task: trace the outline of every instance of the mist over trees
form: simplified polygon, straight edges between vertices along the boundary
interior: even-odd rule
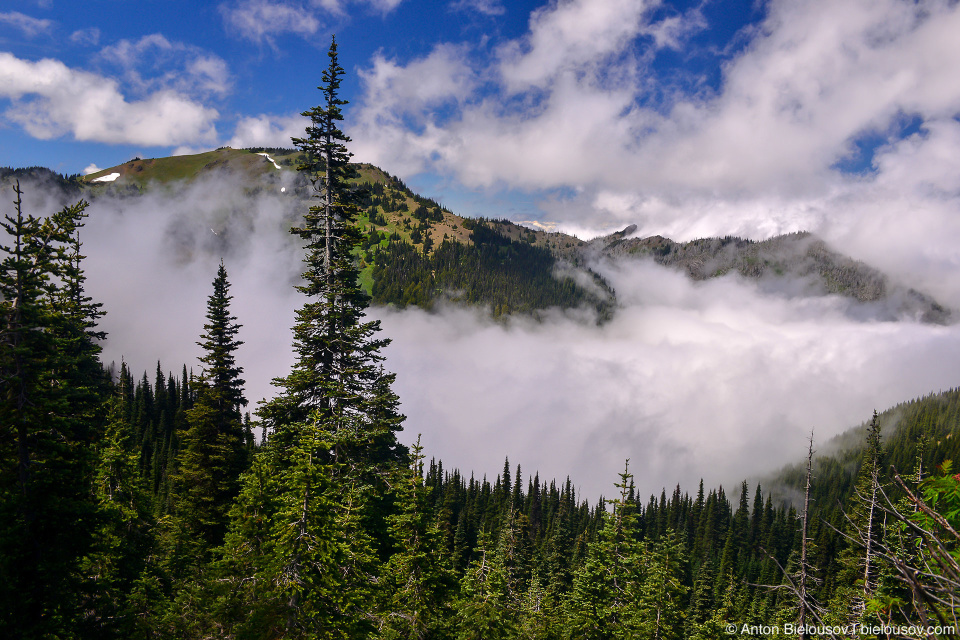
[[[368,248],[358,222],[365,195],[353,179],[338,90],[342,74],[334,41],[307,134],[295,141],[307,158],[300,168],[311,184],[316,201],[293,232],[307,247],[293,339],[296,361],[288,375],[276,379],[278,394],[250,416],[234,354],[243,339],[243,319],[233,316],[227,266],[219,264],[203,319],[197,318],[200,368],[135,377],[124,362],[111,377],[98,360],[102,307],[85,293],[81,232],[85,202],[41,219],[24,212],[18,188],[13,213],[5,215],[0,270],[0,634],[12,638],[650,638],[779,637],[805,623],[842,631],[825,633],[797,629],[796,636],[887,637],[908,624],[934,628],[933,637],[958,637],[960,482],[948,461],[960,454],[960,390],[931,396],[873,417],[859,445],[815,459],[811,450],[806,467],[784,470],[770,488],[743,484],[729,495],[721,486],[639,495],[628,460],[619,473],[611,469],[612,498],[593,502],[577,494],[574,482],[543,479],[508,462],[494,479],[470,477],[397,442],[404,424],[392,374],[384,370],[379,324],[364,315],[370,299],[362,287],[359,261]],[[483,232],[474,257],[440,246],[431,265],[424,254],[409,255],[409,264],[436,278],[457,278],[455,266],[493,255],[536,268],[539,256]],[[398,244],[379,250],[373,268],[396,274],[377,280],[415,302]],[[467,292],[498,284],[466,278],[457,285]],[[806,491],[802,503],[782,499],[783,488]],[[424,206],[414,217],[429,223],[440,209]],[[506,296],[501,304],[513,308],[538,302]]]

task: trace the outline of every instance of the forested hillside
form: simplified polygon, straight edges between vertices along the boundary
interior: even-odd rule
[[[299,169],[315,186],[310,207],[292,233],[306,250],[292,341],[297,361],[276,383],[278,393],[249,416],[235,352],[244,339],[243,319],[232,315],[229,273],[222,263],[214,275],[197,342],[204,353],[194,374],[181,363],[146,374],[105,370],[99,358],[101,306],[86,294],[81,241],[85,201],[43,218],[24,211],[19,187],[0,250],[0,636],[7,638],[210,638],[659,639],[739,637],[960,637],[956,606],[960,585],[960,478],[950,465],[960,442],[960,390],[939,394],[893,408],[853,432],[827,456],[813,457],[765,486],[663,488],[659,495],[640,495],[628,465],[611,470],[609,498],[576,495],[575,480],[532,477],[508,461],[493,480],[450,468],[397,438],[406,425],[383,356],[379,322],[368,319],[362,271],[373,263],[373,294],[386,303],[428,305],[445,296],[495,303],[494,312],[531,311],[545,304],[608,304],[552,277],[550,257],[537,241],[517,243],[492,222],[455,223],[440,206],[423,201],[407,215],[378,218],[402,206],[364,185],[364,169],[349,162],[338,90],[342,73],[334,42],[323,78],[323,102],[308,112],[313,126],[298,144],[307,159]],[[423,246],[446,223],[468,241]],[[533,285],[518,285],[521,272]]]
[[[696,281],[734,274],[785,294],[803,296],[840,295],[852,301],[850,313],[859,318],[893,321],[905,318],[940,324],[953,322],[952,311],[924,293],[895,281],[876,269],[834,251],[821,240],[805,232],[779,236],[759,242],[733,237],[699,239],[681,243],[660,236],[631,237],[637,226],[586,242],[567,234],[522,226],[507,220],[485,220],[459,216],[435,200],[412,192],[401,180],[370,164],[357,164],[348,182],[358,190],[358,226],[364,237],[358,250],[360,283],[376,304],[431,309],[441,302],[484,307],[495,317],[512,314],[538,315],[546,309],[587,307],[596,310],[600,320],[609,318],[616,310],[617,294],[597,272],[598,261],[620,262],[646,258],[666,267],[678,269]],[[169,192],[203,180],[220,180],[249,195],[270,191],[296,203],[300,209],[309,205],[312,189],[309,179],[296,169],[304,158],[298,149],[233,149],[226,147],[195,155],[133,160],[86,176],[62,176],[43,168],[0,169],[0,184],[11,185],[14,179],[57,195],[64,202],[83,198],[135,198],[145,194]]]

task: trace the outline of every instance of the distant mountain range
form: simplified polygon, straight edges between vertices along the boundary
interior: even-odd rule
[[[516,313],[538,313],[547,308],[594,307],[602,320],[616,309],[616,293],[593,269],[598,260],[616,261],[646,259],[684,272],[694,281],[734,274],[757,281],[759,287],[792,296],[842,295],[852,300],[851,313],[890,321],[906,317],[942,325],[952,321],[952,312],[926,294],[896,283],[877,269],[831,250],[823,241],[808,233],[784,235],[758,242],[735,237],[709,238],[680,243],[660,236],[634,237],[636,226],[588,242],[563,233],[528,227],[506,220],[476,220],[457,215],[435,201],[412,192],[402,181],[372,165],[358,164],[359,182],[366,190],[360,223],[367,236],[361,259],[361,279],[377,303],[430,308],[441,301],[486,305],[494,316]],[[140,158],[84,176],[63,176],[44,168],[0,169],[0,183],[6,185],[17,179],[39,183],[42,188],[60,190],[62,199],[79,198],[95,199],[106,194],[131,197],[222,174],[242,177],[242,188],[252,193],[268,190],[306,201],[313,192],[310,183],[296,170],[299,151],[287,149],[220,149],[200,154],[151,159]]]

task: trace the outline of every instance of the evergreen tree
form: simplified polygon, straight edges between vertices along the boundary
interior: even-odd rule
[[[390,341],[374,337],[380,328],[379,321],[364,321],[364,312],[370,300],[359,284],[355,255],[363,240],[357,225],[359,190],[351,182],[356,173],[346,146],[350,139],[339,129],[344,101],[338,97],[343,71],[338,62],[337,45],[333,39],[328,55],[329,64],[323,75],[323,104],[302,113],[312,121],[306,132],[308,137],[293,139],[305,159],[299,168],[313,184],[318,203],[310,207],[302,226],[290,230],[306,243],[304,283],[296,288],[308,298],[296,315],[297,321],[293,331],[296,360],[293,370],[287,377],[274,381],[283,389],[280,396],[259,411],[281,438],[282,425],[301,422],[311,417],[336,422],[370,414],[371,389],[381,374],[377,364],[383,359],[379,352]]]
[[[176,498],[176,513],[186,526],[190,538],[199,539],[208,550],[222,543],[230,504],[239,492],[239,477],[246,465],[247,450],[240,408],[247,403],[242,391],[242,369],[236,364],[234,352],[243,343],[235,338],[240,327],[229,311],[230,296],[226,269],[221,261],[207,305],[207,322],[198,345],[206,352],[200,359],[204,366],[202,373],[194,381],[196,400],[193,407],[186,413],[187,429],[174,483]]]
[[[239,502],[232,514],[224,565],[246,573],[231,578],[258,587],[237,589],[224,605],[246,619],[238,621],[240,627],[286,637],[360,638],[374,630],[380,563],[391,547],[385,531],[395,498],[388,485],[406,459],[406,450],[395,441],[403,418],[397,411],[399,401],[390,388],[394,376],[382,372],[380,350],[388,341],[375,337],[380,323],[363,320],[368,299],[359,286],[354,256],[362,238],[356,226],[358,191],[349,183],[353,173],[345,143],[350,140],[338,128],[343,102],[338,96],[342,72],[333,40],[321,88],[324,103],[304,113],[311,121],[305,138],[294,140],[305,158],[300,168],[313,183],[318,201],[305,216],[304,225],[291,230],[306,243],[304,282],[298,289],[308,299],[298,311],[294,334],[296,362],[290,375],[276,381],[282,394],[261,408],[260,415],[273,431],[244,480]],[[253,548],[243,534],[257,527],[264,538]]]
[[[452,590],[453,577],[446,565],[441,534],[427,504],[428,490],[423,484],[422,469],[422,450],[418,442],[414,447],[410,467],[399,477],[398,500],[400,511],[389,518],[392,535],[398,546],[385,565],[381,582],[381,593],[384,601],[379,614],[378,635],[385,639],[415,639],[432,637],[445,622],[446,599]]]
[[[846,536],[848,545],[839,556],[840,567],[838,578],[841,584],[830,609],[841,624],[859,624],[864,622],[867,602],[873,597],[876,586],[878,567],[877,551],[882,531],[881,508],[881,499],[883,468],[883,452],[881,442],[879,416],[875,410],[867,431],[867,438],[847,516]]]
[[[5,216],[0,225],[8,236],[0,248],[0,423],[3,429],[0,438],[0,636],[15,638],[76,635],[83,614],[80,562],[91,546],[97,508],[90,495],[89,483],[95,464],[95,452],[91,444],[99,429],[97,415],[98,389],[103,379],[97,358],[99,333],[94,330],[99,311],[83,294],[77,231],[82,225],[86,203],[82,201],[43,219],[22,213],[22,193],[17,183],[14,214]]]
[[[620,491],[618,498],[610,501],[613,510],[604,513],[604,526],[596,541],[591,543],[586,561],[577,573],[569,596],[568,609],[570,616],[567,629],[569,637],[600,640],[635,637],[639,620],[637,607],[641,596],[640,587],[643,582],[640,545],[635,536],[636,518],[635,503],[627,498],[634,487],[627,463],[616,486]]]
[[[457,605],[458,640],[502,640],[513,637],[516,627],[516,611],[510,591],[510,583],[506,563],[507,551],[501,543],[494,548],[488,533],[484,531],[479,536],[476,558],[468,568],[461,582],[460,599]]]
[[[93,583],[88,586],[89,598],[85,603],[88,614],[84,620],[85,635],[96,638],[128,638],[146,636],[146,622],[138,605],[142,603],[143,589],[149,578],[150,570],[149,563],[155,552],[156,523],[151,516],[151,501],[139,474],[137,454],[128,417],[133,385],[126,364],[122,362],[116,391],[108,402],[107,423],[104,436],[100,442],[97,468],[93,485],[93,494],[98,503],[100,516],[93,546],[83,562],[83,573]]]
[[[666,534],[643,551],[644,578],[640,591],[640,598],[635,625],[640,630],[639,637],[652,640],[682,639],[684,626],[684,604],[687,588],[684,582],[686,571],[686,553],[683,543],[675,531],[669,530]]]

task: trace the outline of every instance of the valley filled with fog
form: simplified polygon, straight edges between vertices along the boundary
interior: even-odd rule
[[[608,493],[624,459],[629,457],[642,494],[680,483],[689,491],[702,476],[708,485],[731,484],[770,472],[801,457],[812,428],[820,449],[835,435],[904,400],[956,386],[960,331],[956,325],[931,325],[906,317],[895,322],[870,319],[869,307],[840,296],[803,296],[794,282],[746,280],[735,274],[700,282],[648,260],[625,259],[591,264],[616,290],[619,306],[611,321],[598,325],[589,312],[550,312],[540,322],[520,316],[494,322],[485,309],[448,307],[429,313],[419,309],[370,308],[393,343],[385,351],[387,368],[397,373],[396,387],[407,419],[401,439],[409,445],[420,433],[428,455],[464,472],[495,477],[507,456],[527,474],[540,473],[541,479],[570,477],[587,497]],[[288,372],[293,360],[290,328],[301,297],[295,290],[303,254],[287,230],[302,212],[302,204],[278,190],[247,195],[235,180],[223,175],[137,197],[95,197],[83,236],[89,292],[109,312],[100,324],[109,334],[103,350],[105,363],[126,361],[136,375],[152,377],[159,359],[165,371],[179,372],[183,363],[199,371],[197,339],[202,329],[207,295],[221,257],[228,269],[243,346],[237,351],[251,405],[275,392],[269,381]],[[39,190],[28,191],[28,205],[39,208],[57,206]],[[937,291],[941,303],[957,308],[950,278]],[[901,270],[900,281],[919,274]]]

